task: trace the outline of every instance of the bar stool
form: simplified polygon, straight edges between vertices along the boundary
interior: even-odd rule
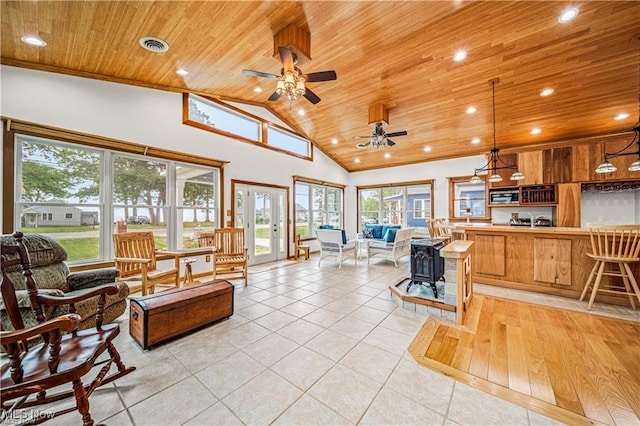
[[[299,258],[299,255],[302,253],[304,256],[305,260],[309,260],[310,248],[308,245],[302,245],[300,240],[300,236],[298,233],[295,238],[295,258],[296,262]]]
[[[636,309],[635,297],[640,303],[640,289],[629,264],[640,261],[640,225],[610,225],[588,224],[592,249],[592,253],[585,253],[596,261],[584,288],[580,300],[584,299],[590,287],[593,287],[587,309],[591,310],[596,294],[600,292],[614,294],[627,294],[632,307]],[[622,278],[622,284],[613,282],[602,285],[601,280],[604,275]],[[619,271],[605,269],[607,262],[617,267]]]

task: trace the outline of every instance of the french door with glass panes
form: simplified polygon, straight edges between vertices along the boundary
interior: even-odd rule
[[[249,265],[253,265],[280,260],[287,258],[287,194],[285,189],[253,185],[240,184],[235,186],[235,227],[245,227],[245,239],[249,252]]]

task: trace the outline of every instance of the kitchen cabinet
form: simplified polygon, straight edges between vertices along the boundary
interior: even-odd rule
[[[487,274],[500,277],[505,275],[505,236],[499,235],[484,235],[480,234],[476,236],[475,268],[479,274]]]
[[[542,150],[543,176],[543,183],[560,183],[571,182],[573,181],[572,172],[572,146],[567,146],[563,147],[558,147]]]
[[[535,185],[543,183],[543,174],[542,153],[541,149],[536,151],[524,152],[518,154],[518,169],[525,175],[525,179],[519,182],[522,185]]]
[[[601,174],[595,173],[595,170],[604,157],[603,143],[598,142],[590,143],[576,144],[572,150],[573,155],[572,164],[572,172],[573,182],[601,181],[605,177]]]
[[[563,227],[581,227],[581,183],[562,183],[557,185],[557,197],[558,201],[556,211],[556,226]]]
[[[541,282],[562,285],[571,286],[571,239],[549,238],[540,238],[534,237],[534,265],[533,280]]]

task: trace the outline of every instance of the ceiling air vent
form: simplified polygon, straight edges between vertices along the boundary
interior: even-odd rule
[[[156,53],[162,53],[168,51],[169,47],[168,43],[158,38],[152,37],[144,37],[139,40],[140,45],[147,50]]]

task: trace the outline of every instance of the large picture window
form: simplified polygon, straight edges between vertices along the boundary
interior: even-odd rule
[[[66,249],[69,263],[99,262],[112,259],[111,234],[131,230],[149,230],[154,232],[157,248],[174,250],[195,247],[198,231],[214,229],[218,225],[219,207],[219,169],[160,158],[122,153],[110,149],[90,148],[80,144],[16,133],[14,138],[16,157],[16,198],[13,227],[27,233],[50,234]]]
[[[324,183],[317,183],[299,178],[294,178],[295,190],[295,234],[301,235],[301,238],[315,238],[315,232],[321,224],[326,224],[331,225],[335,228],[343,228],[343,193],[344,191],[342,187],[330,186]]]
[[[358,187],[358,227],[361,231],[367,224],[399,224],[403,227],[410,227],[415,228],[414,235],[428,235],[426,220],[432,217],[433,205],[433,181],[402,183],[379,187]]]

